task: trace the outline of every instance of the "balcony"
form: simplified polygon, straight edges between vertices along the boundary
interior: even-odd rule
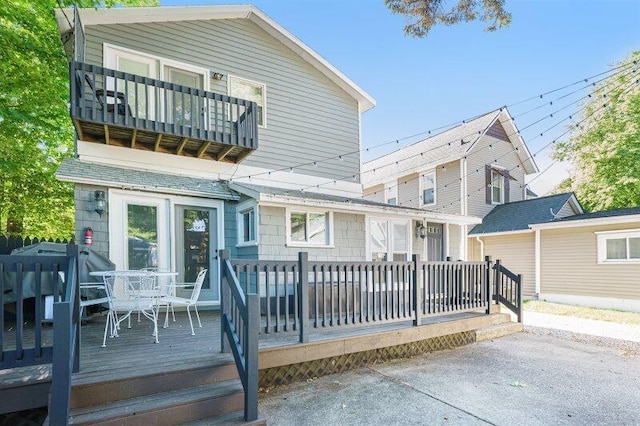
[[[130,148],[233,163],[238,163],[258,147],[258,109],[256,103],[194,88],[105,68],[81,62],[70,62],[71,88],[70,114],[80,140]]]

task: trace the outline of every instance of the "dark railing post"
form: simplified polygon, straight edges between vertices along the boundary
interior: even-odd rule
[[[491,275],[492,267],[492,260],[491,256],[485,256],[486,269],[485,273],[486,287],[487,308],[486,313],[489,314],[491,313],[491,308],[493,296],[493,292],[492,273]]]
[[[499,306],[500,303],[501,289],[500,283],[501,277],[500,278],[501,272],[500,268],[501,266],[500,262],[501,263],[499,259],[497,259],[493,268],[494,270],[494,298],[496,302]]]
[[[413,325],[417,326],[421,325],[421,318],[422,314],[421,310],[422,304],[421,305],[422,295],[422,285],[423,281],[422,266],[419,254],[414,254],[412,257],[414,271],[413,272],[413,280],[414,284],[413,293],[413,307],[415,311],[415,317],[413,321]]]
[[[66,249],[67,257],[71,258],[70,262],[74,262],[74,272],[72,277],[68,277],[69,280],[67,285],[72,285],[75,287],[74,294],[72,318],[75,334],[75,339],[73,351],[74,357],[73,372],[76,373],[80,371],[80,345],[81,341],[80,312],[80,290],[79,267],[79,255],[78,246],[74,244],[68,244]]]
[[[244,417],[246,421],[252,421],[257,419],[258,415],[258,384],[259,380],[258,349],[260,310],[260,299],[258,294],[254,293],[252,294],[247,294],[247,320],[245,324],[246,347],[245,354],[246,375],[245,404]]]
[[[298,286],[299,286],[298,293],[298,299],[300,318],[299,343],[308,343],[309,341],[308,331],[309,325],[309,292],[308,273],[309,269],[308,260],[308,252],[299,252],[298,261],[298,269],[299,273]]]
[[[220,271],[219,276],[221,293],[220,310],[221,341],[221,352],[226,353],[230,352],[230,347],[227,341],[225,330],[225,315],[228,314],[231,296],[229,285],[227,278],[226,262],[230,257],[229,249],[220,250]]]
[[[522,323],[523,321],[523,314],[522,293],[522,286],[523,288],[522,282],[523,284],[522,274],[518,274],[517,285],[518,285],[517,298],[517,303],[518,309],[517,311],[518,323]]]
[[[71,380],[72,364],[69,351],[72,341],[72,322],[70,306],[70,302],[55,302],[53,308],[54,321],[53,326],[53,341],[52,380],[50,406],[50,419],[49,424],[54,425],[67,425],[70,406]]]

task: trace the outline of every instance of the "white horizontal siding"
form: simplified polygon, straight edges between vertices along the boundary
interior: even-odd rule
[[[597,264],[597,240],[595,232],[615,230],[640,228],[640,223],[627,224],[608,225],[585,227],[577,227],[554,230],[541,230],[541,293],[626,299],[640,299],[640,264]]]

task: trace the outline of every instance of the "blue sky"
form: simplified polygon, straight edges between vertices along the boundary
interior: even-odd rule
[[[382,0],[255,0],[251,2],[319,53],[376,99],[377,106],[362,116],[363,146],[367,147],[402,138],[477,115],[565,85],[606,70],[633,50],[640,50],[640,0],[581,0],[561,1],[507,0],[506,9],[513,14],[512,25],[492,33],[484,32],[482,22],[437,27],[424,39],[414,39],[403,35],[404,17],[391,14]],[[534,190],[544,194],[565,175],[567,166],[557,164],[532,184]],[[162,5],[244,4],[248,1],[211,1],[161,0]],[[536,151],[547,143],[549,135],[535,139],[533,133],[522,132],[531,150]],[[542,171],[551,163],[545,150],[535,157]],[[519,127],[525,127],[540,116],[533,113],[516,120]],[[367,160],[395,148],[391,145],[364,155],[363,159]],[[513,115],[536,106],[535,101],[512,110]],[[540,128],[531,128],[530,132],[541,132]],[[560,133],[567,128],[559,125]]]

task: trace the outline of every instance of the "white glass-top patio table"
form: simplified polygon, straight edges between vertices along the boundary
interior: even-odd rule
[[[137,312],[154,322],[153,336],[158,344],[158,332],[157,321],[162,297],[172,294],[171,278],[177,276],[178,272],[164,271],[126,270],[116,270],[114,271],[98,271],[90,272],[90,276],[99,276],[103,278],[109,302],[109,311],[103,339],[103,347],[106,346],[106,337],[109,326],[111,327],[111,337],[117,337],[121,322],[129,319],[129,329],[131,313]],[[168,283],[162,283],[162,278],[166,278]]]

